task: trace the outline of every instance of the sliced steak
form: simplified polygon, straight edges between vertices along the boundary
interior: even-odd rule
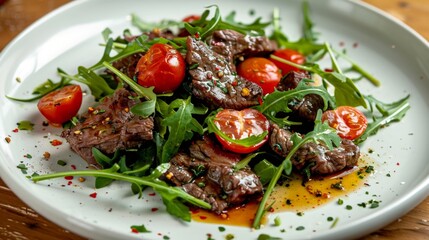
[[[294,155],[291,160],[296,169],[300,170],[310,165],[310,172],[314,174],[328,174],[340,171],[346,168],[356,166],[357,163],[360,156],[360,151],[359,147],[349,140],[343,139],[339,146],[331,150],[326,146],[322,144],[318,144],[311,142],[304,144]],[[272,126],[272,132],[270,136],[270,145],[273,151],[283,157],[287,156],[293,145],[290,139],[292,133],[285,129],[280,128],[274,124]]]
[[[276,43],[263,36],[251,36],[242,34],[233,30],[219,30],[213,32],[212,36],[209,38],[208,43],[212,50],[225,57],[228,61],[232,63],[235,59],[241,57],[260,56],[264,56],[271,53],[277,49]]]
[[[296,99],[290,102],[288,105],[292,112],[291,120],[295,120],[307,123],[313,124],[316,118],[317,112],[319,109],[323,109],[324,105],[323,99],[319,95],[313,94],[309,94],[300,99]],[[304,79],[311,79],[311,75],[307,72],[291,71],[283,78],[277,87],[277,90],[282,91],[286,91],[291,90],[296,88],[300,82]]]
[[[80,122],[72,128],[64,130],[61,135],[67,140],[73,150],[83,158],[88,164],[96,167],[100,167],[92,155],[92,148],[94,147],[106,154],[111,154],[118,150],[133,148],[139,147],[145,141],[153,139],[153,134],[154,122],[152,118],[142,118],[131,113],[130,108],[137,103],[133,98],[133,93],[123,88],[118,90],[111,96],[104,98],[102,102],[91,110],[80,116]]]
[[[235,164],[241,160],[242,156],[238,154],[227,152],[214,143],[209,136],[204,136],[202,140],[195,141],[190,147],[188,152],[182,152],[175,155],[170,162],[170,167],[164,175],[168,179],[177,186],[181,186],[184,190],[190,194],[211,204],[213,212],[220,213],[230,206],[241,204],[251,196],[262,193],[262,185],[258,177],[247,167],[238,170],[234,168]]]
[[[227,108],[241,110],[258,104],[259,100],[262,95],[262,89],[256,84],[238,76],[235,70],[235,66],[231,63],[223,56],[215,52],[205,43],[192,37],[187,37],[187,49],[186,62],[190,67],[189,72],[192,79],[191,85],[193,95],[204,102],[208,105],[214,108]]]

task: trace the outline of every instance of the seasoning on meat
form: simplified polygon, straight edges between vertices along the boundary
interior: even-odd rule
[[[128,110],[137,102],[132,98],[133,93],[123,88],[115,91],[114,95],[104,98],[100,104],[84,114],[79,118],[83,120],[73,127],[62,132],[61,136],[66,138],[72,149],[91,165],[96,167],[100,167],[92,155],[92,148],[94,147],[106,154],[111,154],[118,150],[136,148],[148,140],[152,140],[153,136],[152,132],[154,127],[154,122],[152,118],[143,118],[135,115]]]
[[[209,136],[204,136],[202,140],[195,141],[189,148],[189,152],[180,152],[173,157],[170,162],[171,166],[164,175],[166,178],[177,186],[181,186],[184,190],[190,194],[211,204],[213,211],[219,214],[223,212],[226,208],[243,203],[253,195],[257,195],[262,193],[262,185],[258,177],[247,167],[238,170],[234,168],[235,164],[242,159],[241,155],[225,151],[218,146],[211,140]]]
[[[322,144],[317,144],[313,142],[309,142],[303,145],[294,155],[291,159],[292,163],[298,171],[310,165],[311,163],[310,172],[316,174],[328,174],[343,170],[348,167],[356,166],[360,155],[360,148],[350,140],[342,139],[341,145],[331,150],[326,146]],[[293,145],[290,139],[293,134],[289,131],[278,127],[277,125],[273,124],[272,126],[272,132],[269,138],[271,149],[282,157],[286,157]]]

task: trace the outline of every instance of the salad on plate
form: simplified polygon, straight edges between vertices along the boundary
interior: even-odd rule
[[[343,51],[336,50],[314,31],[308,3],[303,2],[303,36],[297,41],[291,41],[282,31],[279,21],[281,15],[278,9],[273,9],[272,21],[266,22],[257,17],[252,23],[243,23],[235,19],[235,11],[223,16],[218,5],[209,6],[199,15],[189,15],[180,20],[166,20],[155,23],[146,22],[134,14],[131,23],[142,31],[136,35],[126,28],[121,36],[114,36],[109,28],[102,31],[104,52],[99,61],[90,66],[79,66],[75,75],[58,68],[59,81],[47,80],[34,90],[34,97],[27,99],[7,96],[14,101],[37,101],[38,110],[46,119],[46,125],[63,128],[61,134],[72,150],[88,163],[88,169],[32,175],[30,180],[37,182],[54,178],[76,176],[82,177],[89,176],[95,177],[95,188],[103,188],[120,181],[129,182],[133,193],[140,195],[148,186],[159,194],[169,214],[184,221],[199,220],[192,215],[203,213],[216,221],[227,222],[242,215],[241,221],[230,223],[258,229],[266,223],[266,214],[273,211],[293,210],[300,212],[305,202],[313,207],[314,202],[293,197],[289,192],[304,191],[318,202],[336,199],[341,204],[340,196],[358,187],[373,168],[360,152],[360,144],[390,123],[401,120],[409,108],[408,95],[391,103],[384,103],[375,96],[364,94],[356,85],[356,81],[369,81],[376,87],[380,87],[380,82],[361,67]],[[84,98],[93,98],[90,108],[83,108]],[[325,182],[325,190],[315,189],[314,183]],[[377,207],[377,202],[370,202],[372,206]],[[245,209],[245,216],[239,209]]]

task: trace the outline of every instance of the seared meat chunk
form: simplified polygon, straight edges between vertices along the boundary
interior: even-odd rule
[[[316,118],[317,112],[318,110],[323,108],[324,104],[323,100],[319,95],[313,94],[310,94],[303,97],[305,98],[295,100],[290,102],[288,106],[292,111],[292,115],[293,115],[291,119],[298,119],[306,122],[313,123]],[[284,77],[282,79],[277,88],[280,91],[285,91],[289,90],[294,89],[298,86],[299,82],[304,79],[311,79],[311,75],[307,72],[291,71]]]
[[[130,78],[133,79],[134,76],[136,71],[136,67],[138,62],[143,55],[142,53],[137,53],[130,55],[112,63],[113,66],[120,71],[126,75]],[[107,73],[111,74],[114,78],[118,78],[116,75],[109,70],[105,70],[107,71]],[[117,79],[118,83],[121,80]]]
[[[281,91],[285,91],[289,90],[294,89],[298,86],[299,82],[304,79],[311,79],[311,75],[308,72],[304,71],[291,71],[288,73],[282,78],[277,87],[277,90]]]
[[[182,152],[175,155],[170,162],[170,167],[167,171],[164,176],[177,186],[181,186],[186,192],[211,204],[213,212],[220,213],[230,206],[244,203],[246,199],[253,195],[262,193],[262,185],[256,175],[247,167],[238,170],[234,168],[235,164],[241,160],[241,155],[228,152],[222,149],[211,140],[209,136],[204,136],[202,140],[195,141],[190,147],[188,152]]]
[[[262,89],[256,84],[238,76],[235,70],[235,66],[231,63],[223,56],[215,52],[205,43],[192,37],[187,37],[187,49],[186,62],[190,67],[189,72],[191,76],[192,80],[191,86],[193,95],[205,102],[210,106],[214,108],[227,108],[240,110],[259,104],[258,100],[262,95]]]
[[[92,148],[94,147],[106,154],[111,154],[118,150],[120,150],[139,147],[145,141],[153,139],[153,134],[154,122],[152,118],[145,118],[137,116],[131,113],[130,108],[137,103],[132,97],[135,96],[129,91],[123,88],[116,91],[113,96],[105,97],[102,102],[91,110],[80,116],[80,122],[72,128],[64,130],[61,135],[68,141],[72,149],[91,165],[96,167],[100,167],[92,155]]]
[[[295,168],[299,170],[305,168],[306,166],[310,166],[310,172],[316,174],[327,174],[336,172],[346,168],[355,166],[360,156],[360,151],[359,147],[349,140],[343,139],[339,146],[331,150],[326,146],[322,144],[318,144],[311,142],[304,144],[294,155],[291,160]],[[269,139],[272,150],[281,156],[286,157],[293,145],[290,139],[292,133],[285,129],[280,128],[274,124],[272,126],[272,132]]]
[[[236,58],[246,56],[246,57],[253,56],[263,56],[269,54],[277,49],[276,43],[263,36],[254,36],[244,35],[240,33],[233,30],[219,30],[213,32],[212,36],[209,38],[208,43],[212,50],[225,57],[228,61],[232,63]]]

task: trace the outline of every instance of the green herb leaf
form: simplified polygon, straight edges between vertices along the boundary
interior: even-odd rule
[[[372,114],[373,121],[369,123],[363,135],[353,141],[357,144],[364,142],[368,137],[377,133],[379,129],[385,126],[390,123],[400,121],[405,115],[410,108],[410,105],[408,101],[409,95],[404,98],[392,103],[385,103],[378,100],[372,96],[367,96],[366,98],[370,106],[370,110]]]
[[[148,36],[143,34],[142,35],[138,37],[131,42],[126,45],[124,49],[115,55],[111,56],[111,51],[113,47],[114,41],[110,38],[107,42],[105,48],[105,50],[101,59],[95,64],[88,69],[90,70],[94,70],[98,69],[102,67],[104,62],[112,63],[113,62],[123,58],[130,55],[141,52],[146,52],[150,47],[153,43],[150,43],[146,40],[148,40]]]
[[[41,181],[54,178],[59,178],[67,176],[91,176],[99,178],[110,178],[110,179],[126,181],[137,186],[146,186],[151,187],[161,195],[163,199],[169,200],[176,199],[173,203],[180,204],[179,198],[184,201],[199,207],[206,209],[210,209],[211,205],[183,191],[182,189],[170,186],[166,183],[158,179],[154,179],[152,178],[161,172],[159,171],[152,176],[148,177],[139,177],[131,176],[121,173],[117,173],[120,168],[119,164],[114,164],[111,168],[100,170],[89,170],[75,171],[61,172],[37,176],[30,178],[35,182]],[[184,205],[178,207],[172,206],[168,206],[166,207],[172,211],[170,213],[186,221],[189,221],[189,208],[186,215]]]
[[[258,177],[259,177],[262,184],[264,185],[268,183],[274,175],[274,174],[276,171],[277,167],[275,166],[270,162],[264,159],[264,160],[261,161],[254,166],[253,170]]]
[[[51,92],[61,88],[69,83],[66,79],[62,78],[60,82],[56,83],[49,79],[45,82],[36,87],[33,91],[33,94],[36,94],[36,96],[32,98],[25,99],[17,98],[9,96],[6,95],[7,98],[15,101],[26,102],[31,102],[37,100],[41,98],[45,95]]]
[[[171,158],[178,150],[180,146],[183,141],[188,139],[190,137],[186,133],[191,133],[193,128],[192,114],[193,110],[193,105],[190,100],[190,96],[188,99],[176,99],[169,105],[168,112],[164,119],[161,122],[161,126],[168,128],[168,138],[164,143],[162,148],[161,159],[161,163],[168,162]]]
[[[17,123],[19,131],[20,130],[29,130],[29,131],[33,130],[34,124],[35,123],[31,123],[33,122],[26,120],[22,120],[24,121],[21,121]]]
[[[260,154],[265,153],[263,152],[255,152],[257,153],[253,153],[248,155],[237,163],[236,165],[235,163],[234,170],[236,170],[236,171],[244,168],[248,165],[251,160]]]
[[[321,119],[322,115],[322,111],[319,109],[316,117],[314,130],[306,134],[304,138],[302,138],[296,133],[293,134],[291,138],[293,145],[290,151],[283,162],[277,169],[265,191],[264,195],[261,201],[254,220],[253,225],[254,229],[259,229],[262,217],[265,213],[265,205],[282,173],[284,171],[289,175],[292,167],[291,159],[299,148],[308,142],[322,143],[326,145],[331,150],[334,146],[339,146],[341,139],[336,133],[335,129],[331,128],[326,122],[322,123]],[[289,170],[285,168],[291,168]]]
[[[136,231],[140,233],[148,233],[152,232],[148,230],[145,226],[146,225],[134,225],[130,227],[132,228],[131,229],[134,231]]]
[[[277,124],[281,127],[288,125],[294,125],[299,124],[292,122],[288,121],[288,117],[281,118],[277,117],[281,113],[290,113],[291,109],[288,107],[288,103],[293,100],[302,99],[305,95],[312,94],[316,94],[322,97],[324,102],[324,106],[323,110],[326,110],[328,106],[328,102],[331,106],[335,106],[334,100],[323,86],[312,86],[308,85],[313,81],[309,79],[303,79],[296,88],[288,91],[279,91],[275,90],[273,93],[266,95],[264,99],[263,104],[255,108],[265,115],[268,119]]]
[[[283,238],[278,237],[274,237],[267,234],[260,234],[257,239],[258,240],[282,240]]]

